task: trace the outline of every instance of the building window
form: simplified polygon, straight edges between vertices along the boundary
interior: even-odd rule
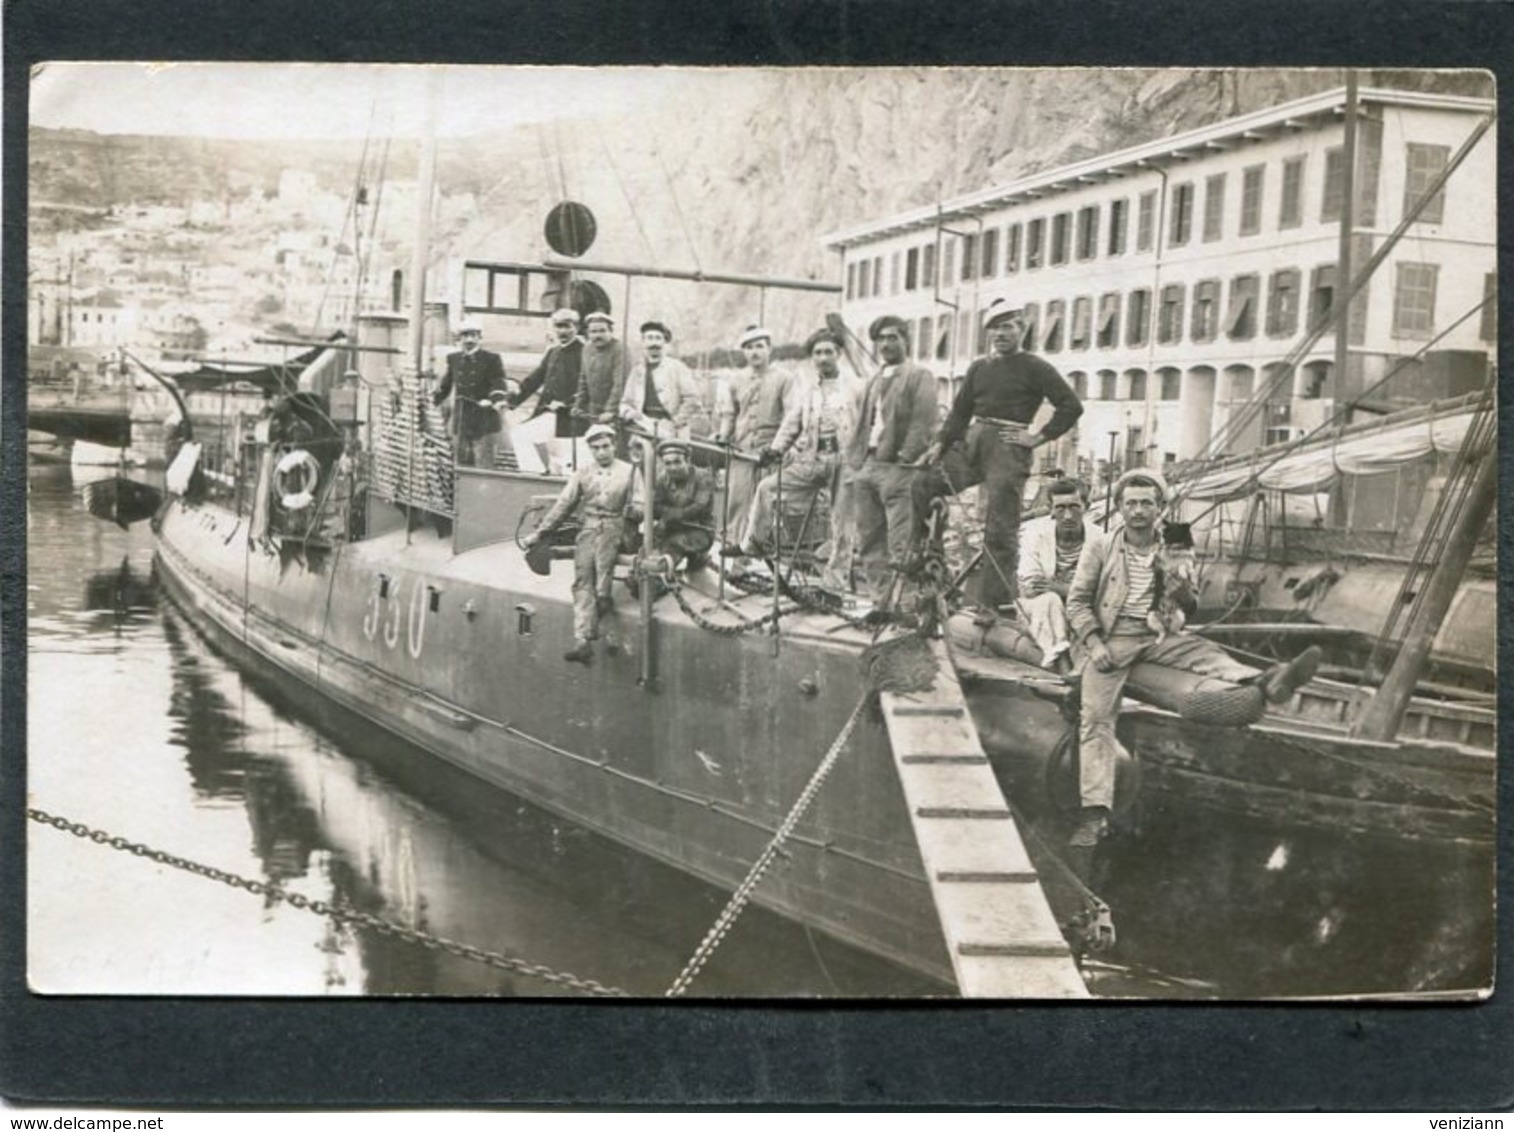
[[[858,297],[856,287],[858,271],[858,264],[854,262],[847,265],[846,298],[850,300]]]
[[[978,240],[976,232],[962,236],[961,281],[970,281],[976,277],[978,246]]]
[[[863,260],[860,265],[859,271],[858,294],[859,299],[865,299],[869,297],[870,293],[871,269],[872,267],[871,260]]]
[[[930,354],[932,341],[932,317],[924,316],[919,321],[916,342],[916,357],[920,360],[927,360]]]
[[[948,314],[943,314],[937,319],[935,354],[937,360],[948,360],[951,356],[954,324],[952,317]]]
[[[1497,337],[1497,272],[1485,274],[1483,307],[1481,312],[1479,336],[1482,341],[1495,342]]]
[[[1311,274],[1308,315],[1308,324],[1311,328],[1320,326],[1332,319],[1337,272],[1335,263],[1315,267]]]
[[[1344,196],[1344,154],[1343,147],[1336,146],[1326,150],[1321,209],[1321,220],[1327,222],[1338,221],[1342,215]]]
[[[1004,272],[1008,274],[1018,272],[1020,265],[1020,258],[1022,225],[1018,222],[1008,226],[1006,230]]]
[[[1112,349],[1117,347],[1119,342],[1119,319],[1121,304],[1121,295],[1116,292],[1102,295],[1100,301],[1096,337],[1097,345],[1102,349]]]
[[[1087,377],[1082,371],[1075,371],[1067,375],[1067,382],[1080,401],[1087,399]]]
[[[1248,369],[1235,368],[1229,371],[1230,375],[1230,380],[1229,394],[1230,400],[1242,402],[1249,400],[1253,394],[1254,388],[1254,373]]]
[[[1113,371],[1105,370],[1099,372],[1099,400],[1112,401],[1118,399],[1118,375]]]
[[[1037,351],[1038,344],[1040,309],[1038,303],[1031,302],[1025,304],[1023,310],[1026,330],[1022,345],[1026,351]]]
[[[1126,344],[1130,346],[1142,346],[1148,342],[1151,316],[1151,292],[1147,289],[1137,289],[1130,292],[1127,307],[1127,321]]]
[[[1126,249],[1129,214],[1129,201],[1125,197],[1110,202],[1108,245],[1107,243],[1107,254],[1112,256],[1123,255]]]
[[[1128,399],[1132,401],[1145,402],[1147,395],[1147,388],[1146,373],[1141,370],[1131,370],[1129,374],[1129,388]]]
[[[1045,223],[1044,218],[1038,218],[1028,221],[1025,264],[1027,269],[1036,269],[1044,266],[1044,253]]]
[[[1406,173],[1404,207],[1404,216],[1408,214],[1436,178],[1447,166],[1450,147],[1408,142],[1406,156]],[[1444,185],[1417,216],[1417,223],[1438,224],[1442,222],[1444,210]]]
[[[1233,278],[1230,285],[1230,303],[1226,323],[1226,336],[1233,340],[1243,341],[1253,339],[1256,333],[1257,318],[1256,314],[1260,283],[1259,275],[1249,274]]]
[[[981,243],[981,261],[980,278],[991,278],[998,273],[998,228],[992,228],[983,232]]]
[[[1283,164],[1279,212],[1279,227],[1283,229],[1298,227],[1302,222],[1302,193],[1305,157],[1286,159]]]
[[[1185,300],[1185,287],[1181,284],[1170,284],[1162,288],[1158,313],[1157,341],[1161,344],[1172,344],[1181,340]]]
[[[1046,322],[1042,337],[1042,351],[1048,353],[1059,352],[1062,347],[1065,304],[1062,300],[1054,300],[1047,303]]]
[[[1302,374],[1303,380],[1298,393],[1299,398],[1305,400],[1316,400],[1333,396],[1330,381],[1332,367],[1330,362],[1316,362],[1305,367]]]
[[[1297,331],[1299,303],[1300,272],[1295,269],[1286,269],[1273,273],[1270,279],[1266,326],[1266,332],[1271,337],[1282,337],[1291,335]]]
[[[1069,348],[1076,350],[1084,350],[1089,347],[1092,337],[1092,298],[1085,296],[1074,299],[1072,312],[1071,327],[1069,334]]]
[[[906,291],[912,291],[917,289],[919,277],[919,248],[911,248],[906,252],[905,269],[905,280],[904,285]]]
[[[1205,183],[1205,202],[1202,240],[1205,242],[1213,242],[1221,239],[1223,232],[1223,218],[1226,175],[1222,173],[1208,176]]]
[[[1153,246],[1157,192],[1153,190],[1142,194],[1138,197],[1136,251],[1150,251]]]
[[[1159,371],[1160,383],[1159,399],[1166,401],[1175,401],[1180,399],[1181,379],[1181,374],[1179,370],[1172,368],[1166,368]]]
[[[1213,341],[1218,331],[1220,289],[1219,280],[1206,280],[1196,283],[1194,287],[1191,332],[1191,341],[1198,343]]]
[[[1069,253],[1069,234],[1071,218],[1071,213],[1064,212],[1054,215],[1052,222],[1050,257],[1050,263],[1054,266],[1068,263]]]
[[[1394,301],[1393,333],[1395,337],[1428,338],[1433,334],[1435,301],[1438,266],[1432,264],[1398,263]]]
[[[1190,181],[1173,187],[1169,246],[1181,246],[1187,244],[1191,236],[1194,202],[1194,185]]]
[[[1076,257],[1080,260],[1089,260],[1097,257],[1099,220],[1099,210],[1096,205],[1080,209],[1077,216],[1076,245]]]
[[[934,243],[926,243],[922,248],[921,287],[928,289],[934,288],[936,281],[936,249]]]
[[[959,351],[966,352],[974,346],[972,331],[972,311],[964,309],[959,312],[957,319],[957,340]],[[977,349],[981,350],[981,329],[980,327]]]
[[[1243,170],[1242,191],[1239,234],[1243,236],[1256,234],[1260,231],[1265,171],[1265,165],[1254,165]]]
[[[892,254],[890,262],[890,293],[895,295],[899,294],[901,287],[900,271],[901,267],[901,254],[897,251]]]

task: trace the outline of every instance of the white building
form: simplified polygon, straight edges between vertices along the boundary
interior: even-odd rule
[[[1496,336],[1495,136],[1490,129],[1388,253],[1351,302],[1346,373],[1336,375],[1334,309],[1343,208],[1345,90],[1336,90],[1004,184],[824,237],[843,256],[844,317],[859,329],[886,312],[912,321],[915,356],[936,370],[946,397],[982,345],[981,312],[1000,296],[1023,305],[1033,325],[1026,345],[1056,365],[1086,401],[1076,432],[1047,461],[1107,459],[1113,444],[1120,464],[1160,463],[1300,436],[1330,417],[1338,400],[1362,396],[1402,403],[1481,387]],[[1359,95],[1350,264],[1356,276],[1488,115],[1493,101],[1394,90],[1363,90]],[[1243,420],[1235,411],[1255,395],[1265,396],[1265,411]]]

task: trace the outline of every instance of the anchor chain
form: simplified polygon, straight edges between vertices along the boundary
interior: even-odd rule
[[[749,902],[752,893],[820,789],[854,730],[871,696],[871,692],[864,692],[845,724],[773,837],[754,863],[682,971],[666,993],[664,997],[681,997],[727,934]]]
[[[556,985],[603,997],[628,997],[627,991],[585,978],[413,929],[364,912],[286,891],[277,883],[265,883],[196,862],[33,808],[27,808],[27,818],[93,842],[287,904],[344,923],[363,927],[390,937]]]
[[[675,581],[669,587],[682,611],[698,627],[717,634],[733,636],[758,630],[796,611],[796,607],[783,608],[754,619],[743,618],[733,623],[720,623],[702,615],[690,604],[683,594],[681,585]]]

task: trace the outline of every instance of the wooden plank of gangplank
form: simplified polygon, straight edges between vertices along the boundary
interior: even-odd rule
[[[881,693],[881,704],[900,780],[959,988],[964,997],[1083,998],[1089,994],[1050,908],[1010,810],[985,755],[944,641],[930,643],[939,669],[931,691],[920,693]]]

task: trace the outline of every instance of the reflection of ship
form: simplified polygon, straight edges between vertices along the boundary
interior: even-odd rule
[[[569,578],[535,576],[509,539],[560,480],[452,466],[444,431],[434,430],[420,349],[410,365],[390,372],[369,353],[352,354],[372,397],[340,379],[328,351],[238,464],[250,474],[214,499],[181,483],[158,521],[159,564],[170,595],[236,657],[471,774],[720,886],[734,887],[778,830],[790,806],[867,691],[857,663],[871,635],[827,611],[792,609],[773,633],[711,633],[709,624],[751,624],[793,596],[736,594],[709,577],[689,582],[686,608],[658,598],[649,559],[623,564],[641,577],[637,605],[620,599],[627,651],[580,669],[558,659],[571,634]],[[1368,692],[1320,681],[1284,711],[1247,730],[1224,729],[1182,717],[1195,689],[1170,673],[1148,673],[1147,696],[1164,705],[1130,711],[1121,726],[1148,782],[1130,832],[1136,847],[1185,844],[1177,834],[1203,828],[1219,845],[1172,853],[1150,903],[1219,926],[1245,920],[1255,906],[1232,906],[1265,888],[1265,908],[1301,907],[1336,877],[1343,904],[1377,901],[1380,890],[1358,876],[1371,861],[1448,854],[1458,863],[1433,876],[1405,867],[1395,878],[1403,889],[1431,888],[1447,901],[1409,950],[1392,971],[1319,959],[1320,947],[1387,953],[1344,912],[1300,921],[1275,917],[1274,959],[1287,976],[1275,994],[1480,987],[1488,978],[1493,785],[1491,708],[1470,698],[1409,696],[1404,738],[1361,740],[1349,731]],[[806,924],[944,979],[951,967],[882,720],[863,713],[830,777],[754,899]],[[958,656],[972,717],[1000,774],[1055,837],[1066,768],[1065,681],[1010,658]],[[488,280],[488,296],[464,305],[503,318],[542,316],[566,296],[587,295],[563,259],[538,264],[468,264]],[[347,521],[357,478],[338,458],[343,439],[361,435],[373,461],[362,526]],[[493,295],[544,293],[539,308],[495,306]],[[1298,849],[1245,857],[1269,836],[1256,822]],[[398,322],[370,319],[359,351]],[[973,798],[946,797],[939,808],[971,813]],[[1428,963],[1423,947],[1464,958]]]

